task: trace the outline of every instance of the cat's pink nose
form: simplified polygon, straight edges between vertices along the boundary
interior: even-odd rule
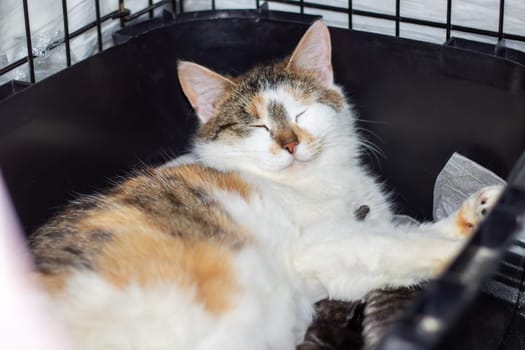
[[[291,155],[295,154],[296,148],[298,144],[298,142],[294,141],[287,143],[283,145],[283,148],[287,150]]]

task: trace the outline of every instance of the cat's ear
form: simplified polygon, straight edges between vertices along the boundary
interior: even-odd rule
[[[302,71],[307,71],[313,74],[324,86],[328,87],[333,84],[333,73],[331,61],[331,46],[329,30],[326,25],[322,20],[318,20],[310,26],[299,42],[288,62],[287,67]]]
[[[225,77],[207,68],[197,64],[185,61],[179,61],[178,66],[178,77],[183,91],[202,123],[206,123],[215,116],[215,108],[217,103],[223,98],[227,91],[234,83]]]

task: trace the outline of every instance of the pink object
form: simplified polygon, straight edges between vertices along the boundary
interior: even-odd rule
[[[30,279],[31,265],[31,257],[26,248],[23,236],[13,208],[10,203],[7,191],[2,178],[0,176],[0,311],[0,349],[38,350],[66,350],[70,348],[66,345],[56,323],[49,318],[49,304],[45,296]]]

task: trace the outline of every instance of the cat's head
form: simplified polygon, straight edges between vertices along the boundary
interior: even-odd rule
[[[197,64],[181,61],[178,68],[179,79],[184,92],[197,114],[201,123],[195,144],[195,153],[204,162],[218,168],[244,170],[276,178],[286,177],[289,173],[306,168],[320,159],[328,157],[336,158],[348,156],[348,136],[352,124],[351,115],[343,94],[333,81],[330,37],[328,29],[322,21],[317,21],[306,32],[290,57],[283,62],[257,67],[242,75],[234,78],[226,77]]]

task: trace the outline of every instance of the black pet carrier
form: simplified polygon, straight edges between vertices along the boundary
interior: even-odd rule
[[[121,0],[116,10],[79,29],[70,33],[66,14],[64,18],[64,37],[51,48],[64,47],[68,68],[36,83],[31,36],[27,36],[27,57],[0,68],[0,75],[27,64],[29,81],[12,81],[0,87],[0,167],[25,232],[31,232],[77,193],[90,193],[108,186],[109,180],[143,164],[157,164],[183,152],[195,127],[195,121],[189,116],[191,109],[181,91],[176,75],[177,59],[181,58],[197,62],[223,73],[239,74],[258,62],[286,56],[320,11],[346,16],[347,28],[331,28],[335,77],[348,93],[360,116],[360,122],[371,142],[380,143],[385,157],[362,159],[395,191],[397,204],[403,213],[419,219],[431,219],[433,182],[451,154],[457,151],[490,169],[509,182],[500,203],[489,216],[465,250],[441,278],[430,283],[393,325],[381,344],[379,349],[525,349],[525,232],[522,225],[525,218],[525,157],[520,157],[525,149],[525,53],[510,47],[509,42],[525,42],[525,33],[513,34],[504,31],[505,2],[500,0],[498,27],[494,31],[453,24],[451,0],[446,1],[445,21],[405,17],[398,0],[392,13],[387,14],[354,8],[350,0],[340,7],[329,3],[285,0],[254,3],[251,10],[215,10],[215,1],[211,2],[209,11],[185,12],[182,1],[149,1],[149,7],[132,13]],[[120,20],[120,28],[113,36],[115,46],[71,66],[69,42],[90,29],[98,32],[98,50],[102,51],[102,23]],[[443,30],[443,45],[401,38],[400,33],[405,24]],[[352,30],[357,17],[377,19],[392,24],[392,36]],[[454,37],[454,33],[468,33],[492,38],[492,44]],[[289,5],[289,12],[269,10],[273,4]],[[30,20],[24,0],[26,28],[30,32]]]

